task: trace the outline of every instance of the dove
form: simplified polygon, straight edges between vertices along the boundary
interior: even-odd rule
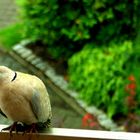
[[[35,132],[37,128],[37,124],[42,124],[47,127],[49,124],[52,117],[51,106],[49,95],[45,86],[41,79],[40,79],[36,76],[16,71],[14,71],[11,69],[5,66],[0,66],[0,111],[4,116],[13,121],[12,125],[8,127],[8,130],[10,130],[10,133],[18,128],[16,127],[19,121],[24,124],[25,124],[26,128],[30,131]],[[3,129],[6,130],[7,128]],[[30,126],[30,127],[26,127],[28,126]]]

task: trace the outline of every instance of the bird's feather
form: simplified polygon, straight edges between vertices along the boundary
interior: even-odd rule
[[[33,112],[37,119],[39,119],[40,111],[41,110],[39,96],[40,96],[38,92],[36,90],[33,94],[32,98],[30,104],[31,102],[31,107]]]

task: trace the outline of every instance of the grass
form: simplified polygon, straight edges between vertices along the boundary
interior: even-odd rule
[[[8,26],[8,27],[1,29],[0,30],[0,46],[4,47],[4,49],[9,50],[11,50],[14,45],[20,42],[23,38],[22,28],[22,24],[18,23],[16,23],[16,24]]]

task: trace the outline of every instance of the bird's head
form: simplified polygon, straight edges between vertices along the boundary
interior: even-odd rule
[[[9,81],[12,79],[12,78],[14,74],[14,70],[13,72],[12,70],[5,66],[0,66],[0,85],[2,82]]]

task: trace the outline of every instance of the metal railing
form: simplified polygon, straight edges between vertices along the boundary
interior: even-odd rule
[[[107,131],[91,130],[77,129],[73,129],[55,128],[51,128],[41,133],[35,134],[34,133],[30,134],[25,134],[21,133],[15,134],[17,133],[12,133],[12,136],[10,136],[9,132],[5,131],[0,132],[0,140],[34,140],[140,140],[140,135],[139,133],[117,132]],[[0,125],[0,131],[5,127],[7,126],[5,125]]]

